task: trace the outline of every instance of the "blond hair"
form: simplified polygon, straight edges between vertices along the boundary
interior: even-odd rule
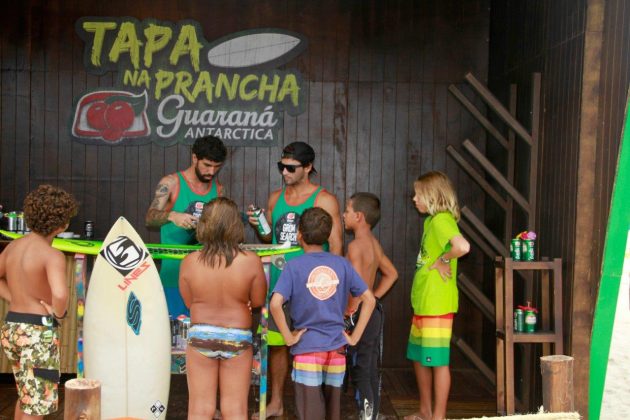
[[[225,259],[225,266],[228,267],[236,257],[241,250],[238,245],[244,240],[244,226],[237,205],[231,199],[223,197],[217,197],[204,205],[203,211],[200,217],[196,231],[197,238],[203,246],[200,257],[203,262],[211,267],[220,266],[223,259]]]
[[[432,216],[441,212],[450,212],[458,222],[460,218],[460,211],[456,194],[451,182],[444,173],[437,171],[431,171],[418,177],[414,184],[415,193],[422,197],[428,209],[428,213]]]

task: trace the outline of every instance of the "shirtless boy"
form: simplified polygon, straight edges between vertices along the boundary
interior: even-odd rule
[[[377,419],[380,401],[380,375],[379,370],[380,350],[382,346],[380,341],[384,316],[383,310],[378,300],[386,294],[398,278],[398,273],[389,258],[385,255],[379,242],[371,231],[380,219],[380,200],[374,194],[363,192],[354,194],[347,203],[343,216],[346,231],[354,232],[354,240],[348,244],[347,256],[353,267],[359,274],[373,293],[377,302],[371,317],[359,343],[348,351],[352,359],[350,375],[355,388],[358,392],[358,399],[360,414],[360,419]],[[356,299],[351,298],[346,314],[354,318],[360,302]],[[381,271],[381,279],[376,288],[374,286],[377,271]]]
[[[60,376],[60,365],[58,320],[66,318],[68,303],[68,289],[66,283],[66,260],[63,253],[51,247],[52,239],[67,228],[70,220],[77,212],[77,203],[71,195],[63,190],[49,185],[42,185],[29,193],[24,201],[25,222],[33,232],[10,243],[0,255],[0,297],[10,302],[9,310],[0,331],[0,341],[14,373],[18,394],[14,415],[14,419],[42,419],[46,415],[56,412],[58,407],[58,384]]]
[[[179,287],[184,303],[191,311],[191,326],[188,333],[188,344],[186,352],[187,374],[189,393],[188,419],[209,419],[215,415],[217,388],[220,389],[221,398],[220,405],[222,417],[226,419],[247,419],[247,401],[251,375],[252,357],[251,308],[261,307],[265,302],[267,287],[261,260],[255,253],[243,251],[238,246],[244,239],[244,227],[237,205],[228,198],[218,197],[205,205],[196,229],[197,238],[204,245],[202,250],[188,255],[182,262],[179,277]]]

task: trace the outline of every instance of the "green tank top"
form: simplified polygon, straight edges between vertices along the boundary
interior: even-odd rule
[[[285,197],[286,187],[284,187],[272,212],[272,243],[276,244],[283,243],[289,240],[292,246],[298,246],[297,235],[298,226],[301,214],[307,209],[314,207],[318,195],[323,189],[320,185],[303,203],[293,206],[287,203]],[[269,292],[271,295],[281,271],[272,265],[270,273],[270,285]],[[303,254],[303,250],[298,252],[290,253],[285,256],[286,261]],[[324,250],[328,250],[328,244],[325,244]]]
[[[200,217],[204,204],[212,199],[217,197],[217,186],[214,178],[211,182],[211,187],[207,193],[203,194],[196,194],[190,187],[180,171],[178,172],[179,192],[172,209],[173,211],[191,214]],[[161,226],[161,243],[182,245],[196,244],[197,242],[194,229],[188,230],[180,228],[171,222],[168,222]],[[180,261],[164,259],[162,263],[160,274],[164,287],[177,287],[178,283]]]

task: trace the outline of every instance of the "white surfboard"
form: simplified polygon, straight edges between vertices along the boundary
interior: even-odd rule
[[[153,420],[166,418],[170,380],[171,332],[166,302],[158,271],[142,240],[126,219],[120,217],[110,230],[96,259],[90,280],[86,300],[84,322],[84,344],[85,378],[96,379],[102,382],[101,404],[102,418],[130,417]]]

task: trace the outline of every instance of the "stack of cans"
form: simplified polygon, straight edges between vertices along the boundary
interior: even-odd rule
[[[523,306],[519,305],[514,312],[514,332],[521,332],[532,333],[536,331],[537,319],[537,314],[538,310],[532,306],[528,301],[527,306]]]
[[[518,234],[515,238],[511,240],[510,247],[510,252],[511,258],[515,261],[535,261],[535,244],[536,234],[532,232],[525,231]]]

